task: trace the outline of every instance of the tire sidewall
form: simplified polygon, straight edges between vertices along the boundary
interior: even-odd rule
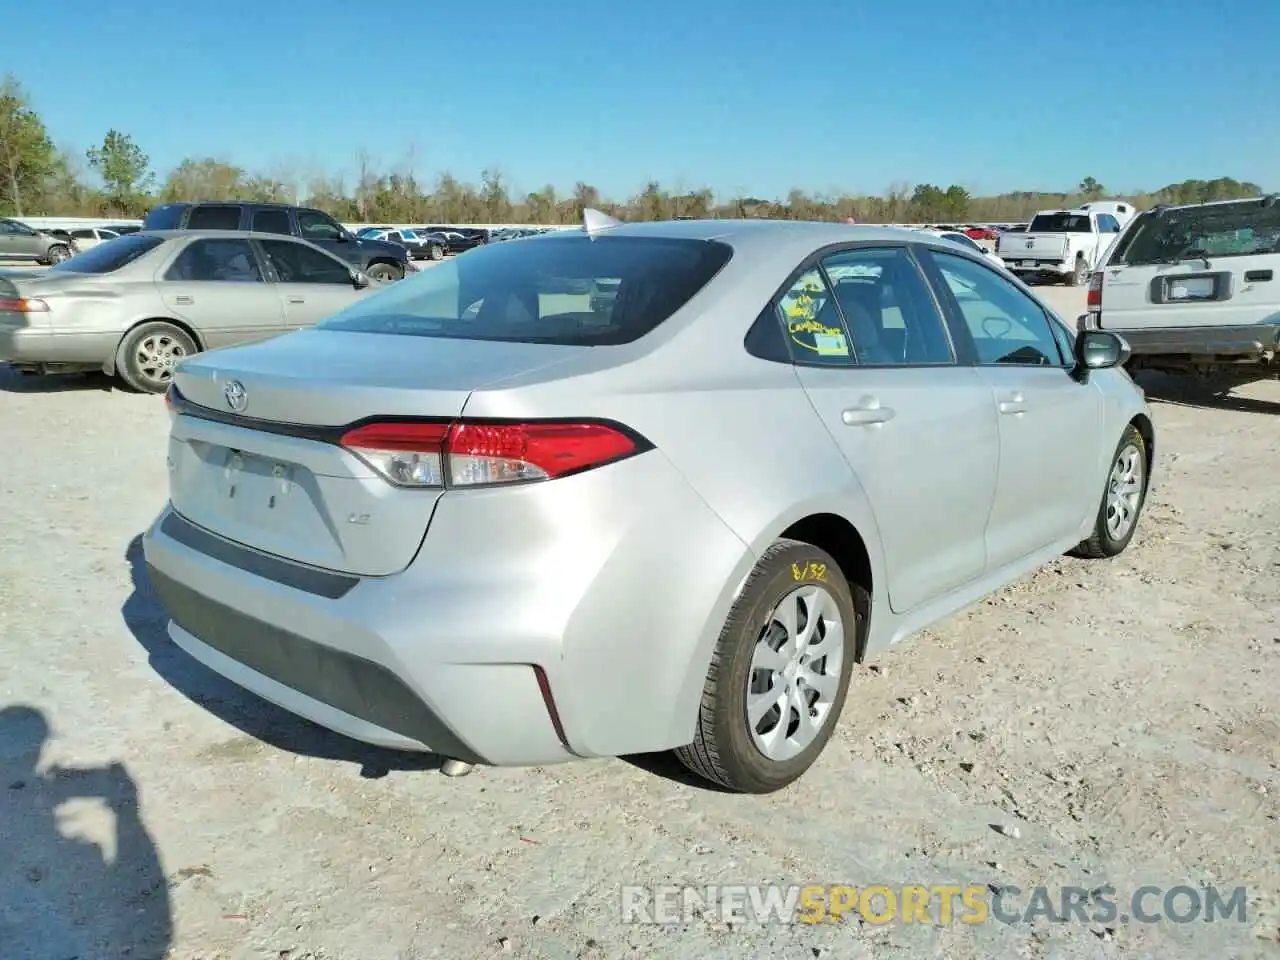
[[[1130,425],[1126,429],[1108,462],[1103,491],[1097,517],[1097,530],[1101,546],[1108,555],[1114,556],[1123,551],[1135,537],[1144,508],[1150,483],[1149,458],[1145,440],[1137,429]],[[1110,478],[1121,452],[1131,444],[1137,445],[1142,462],[1143,485],[1133,522],[1124,537],[1116,539],[1111,536],[1107,526],[1107,506]]]
[[[721,759],[735,767],[736,778],[748,782],[759,792],[776,790],[799,777],[809,768],[828,743],[843,709],[861,631],[861,618],[866,613],[858,609],[849,586],[832,556],[815,547],[797,543],[773,551],[763,562],[764,568],[748,585],[734,607],[721,639],[722,657],[717,689],[716,741],[729,747]],[[784,762],[770,761],[755,747],[746,720],[746,691],[755,645],[774,608],[788,594],[809,584],[821,585],[829,591],[839,608],[844,628],[844,654],[835,703],[816,739],[798,755]],[[818,570],[825,572],[825,580],[815,574]]]

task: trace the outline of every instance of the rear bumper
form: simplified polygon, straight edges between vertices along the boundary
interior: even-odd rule
[[[362,579],[294,564],[216,537],[166,508],[142,540],[152,586],[171,617],[170,638],[207,666],[282,707],[353,738],[393,748],[425,750],[468,761],[497,765],[528,765],[666,749],[691,741],[710,654],[735,592],[753,563],[750,553],[657,452],[599,471],[613,476],[594,481],[589,474],[513,490],[442,497],[417,559],[400,575]]]
[[[1108,330],[1122,336],[1130,346],[1134,356],[1147,355],[1256,358],[1280,350],[1280,324],[1257,324],[1234,326],[1208,326],[1120,329],[1107,326],[1105,312],[1100,321],[1096,314],[1089,314],[1088,328]]]
[[[1056,260],[1024,260],[1011,256],[999,255],[1007,270],[1017,273],[1027,273],[1065,275],[1072,273],[1074,269],[1074,264]]]
[[[19,364],[74,364],[103,365],[113,354],[120,338],[118,333],[57,334],[45,328],[35,327],[12,328],[0,324],[0,362]]]

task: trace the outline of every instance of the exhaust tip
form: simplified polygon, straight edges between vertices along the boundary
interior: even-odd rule
[[[446,776],[452,778],[463,777],[470,773],[474,770],[475,764],[451,758],[446,758],[441,765],[441,772]]]

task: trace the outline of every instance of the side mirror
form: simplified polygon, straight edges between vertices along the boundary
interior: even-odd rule
[[[1121,337],[1109,331],[1084,329],[1080,331],[1076,343],[1076,356],[1079,363],[1085,370],[1102,370],[1124,365],[1131,357],[1131,350],[1127,342]]]
[[[367,288],[371,283],[370,279],[364,272],[357,269],[351,271],[351,281],[354,288],[359,289]]]

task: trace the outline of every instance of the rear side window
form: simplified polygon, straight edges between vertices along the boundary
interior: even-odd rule
[[[256,282],[263,281],[253,249],[247,240],[238,238],[214,239],[197,239],[187,246],[165,273],[165,280],[176,281]]]
[[[72,230],[70,235],[75,239],[96,239],[94,232],[88,229],[78,229],[76,230]]]
[[[164,241],[160,237],[132,234],[117,239],[110,243],[99,244],[50,268],[50,271],[89,274],[106,274],[118,270],[159,246]]]
[[[1225,257],[1280,253],[1280,203],[1265,208],[1259,200],[1169,210],[1159,217],[1152,213],[1143,214],[1122,239],[1113,261],[1133,265],[1177,262],[1189,256]]]
[[[631,342],[656,328],[696,295],[733,256],[728,245],[700,240],[575,234],[526,243],[487,245],[361,300],[318,325],[326,329],[448,338],[577,345],[611,345]]]
[[[188,229],[197,230],[203,229],[236,230],[240,228],[241,208],[237,206],[208,204],[196,206],[192,209],[186,225]]]
[[[287,235],[293,233],[288,210],[279,209],[261,209],[254,212],[251,229],[257,232]]]

